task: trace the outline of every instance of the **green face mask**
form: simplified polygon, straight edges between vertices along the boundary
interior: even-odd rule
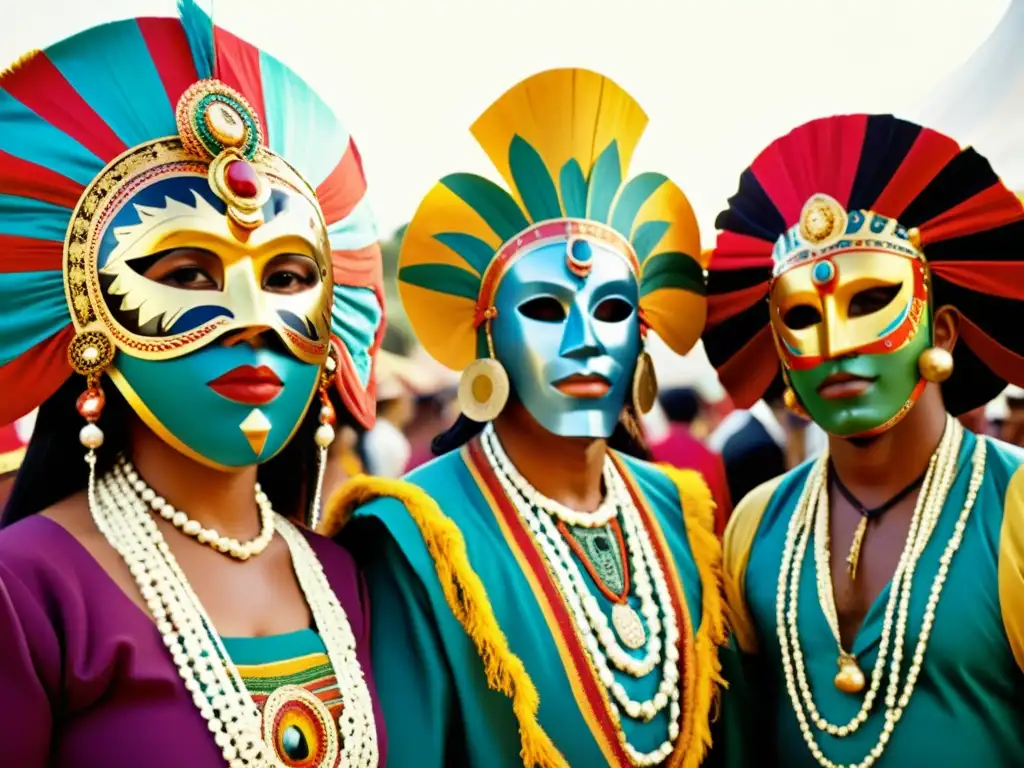
[[[828,433],[842,437],[867,435],[883,431],[904,408],[912,403],[921,378],[918,366],[918,358],[929,346],[932,335],[929,313],[923,313],[920,327],[907,344],[894,353],[855,355],[828,360],[809,370],[789,370],[790,382],[801,403],[815,423]],[[823,397],[817,392],[828,376],[843,373],[874,380],[867,390],[856,396],[833,399]]]

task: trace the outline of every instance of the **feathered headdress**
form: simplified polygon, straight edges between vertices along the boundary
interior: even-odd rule
[[[768,300],[773,266],[772,249],[782,234],[798,223],[805,204],[815,195],[829,195],[848,211],[866,210],[896,220],[902,228],[914,229],[930,275],[933,307],[951,305],[960,312],[960,340],[954,351],[954,375],[942,385],[946,405],[955,415],[977,407],[995,397],[1007,382],[1024,383],[1024,340],[1014,319],[1024,307],[1024,208],[981,155],[934,131],[888,115],[850,115],[814,120],[772,143],[741,176],[740,187],[716,222],[720,231],[710,264],[708,322],[703,337],[706,352],[737,407],[748,407],[758,400],[780,377],[780,363],[772,337]]]
[[[522,249],[541,238],[583,236],[597,238],[622,251],[631,262],[640,284],[642,319],[678,353],[687,352],[698,339],[705,312],[704,285],[697,225],[689,203],[680,189],[663,174],[643,173],[626,182],[629,162],[648,119],[634,99],[608,78],[582,69],[560,69],[537,74],[510,89],[479,118],[470,130],[512,191],[471,173],[446,175],[424,198],[406,232],[400,256],[399,283],[402,301],[416,335],[430,354],[450,369],[463,370],[478,356],[478,330],[493,311],[492,303],[503,274]]]
[[[260,137],[268,150],[295,172],[317,201],[328,230],[333,261],[334,291],[332,338],[342,364],[337,383],[343,402],[362,423],[372,425],[374,414],[372,362],[383,335],[383,297],[380,255],[374,223],[366,202],[366,185],[355,143],[327,105],[297,75],[273,57],[220,28],[191,0],[180,0],[180,19],[138,18],[99,26],[24,57],[0,78],[0,296],[0,425],[26,414],[56,391],[72,372],[67,351],[75,335],[72,316],[80,323],[90,303],[74,256],[65,264],[65,245],[83,237],[71,219],[77,208],[87,213],[105,193],[92,182],[114,170],[114,160],[126,164],[120,181],[137,169],[123,157],[128,150],[158,139],[178,136],[184,93],[193,92],[197,99],[222,97],[193,89],[199,81],[214,77],[248,102],[230,114],[247,125],[196,123],[196,134],[207,149],[218,143],[218,130]],[[239,150],[247,157],[257,150],[247,141]],[[97,199],[83,199],[86,190]]]

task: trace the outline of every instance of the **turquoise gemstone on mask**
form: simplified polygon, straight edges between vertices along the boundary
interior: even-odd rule
[[[835,277],[835,267],[833,263],[829,261],[821,261],[815,265],[812,273],[812,277],[815,283],[820,284],[824,284],[829,282]]]
[[[571,246],[572,257],[577,261],[583,263],[589,262],[593,256],[593,252],[590,243],[584,240],[574,240]]]

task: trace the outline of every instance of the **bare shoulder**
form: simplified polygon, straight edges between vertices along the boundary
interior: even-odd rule
[[[77,538],[86,535],[98,533],[89,513],[87,495],[84,490],[70,496],[40,512],[41,515],[55,522]]]

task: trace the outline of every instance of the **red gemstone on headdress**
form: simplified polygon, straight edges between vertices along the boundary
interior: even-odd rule
[[[239,160],[231,163],[226,169],[225,178],[228,188],[235,194],[243,198],[255,198],[259,194],[260,186],[260,179],[254,167],[247,162]]]
[[[76,403],[76,407],[79,414],[88,422],[93,423],[99,419],[105,404],[105,397],[101,389],[95,388],[89,388],[79,396]]]

